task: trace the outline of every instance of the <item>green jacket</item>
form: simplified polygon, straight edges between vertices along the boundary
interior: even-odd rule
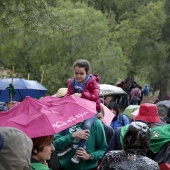
[[[160,151],[161,147],[168,142],[170,142],[170,124],[166,124],[168,125],[158,126],[150,129],[151,133],[150,142],[150,148],[152,151],[152,152],[156,153]],[[127,130],[128,126],[129,125],[125,126],[121,128],[120,137],[120,141],[123,147],[123,138]]]
[[[41,163],[31,163],[31,170],[50,170],[47,166]]]
[[[156,153],[160,151],[161,147],[168,142],[170,142],[170,124],[166,124],[168,125],[158,126],[156,127],[151,129],[151,139],[150,148],[152,151],[152,152]]]
[[[69,128],[69,130],[70,134],[63,136],[59,133],[54,136],[54,142],[53,142],[56,149],[57,150],[62,150],[71,143],[73,147],[72,150],[67,153],[63,156],[59,158],[60,163],[62,168],[66,170],[88,170],[96,167],[98,163],[98,161],[102,158],[107,146],[105,134],[103,126],[100,120],[96,119],[92,125],[90,132],[90,135],[87,141],[86,146],[86,152],[92,155],[92,160],[83,160],[82,158],[78,164],[73,163],[71,160],[75,153],[75,149],[78,144],[79,140],[73,138],[71,133],[76,131],[81,130],[82,124],[82,123],[76,125]]]

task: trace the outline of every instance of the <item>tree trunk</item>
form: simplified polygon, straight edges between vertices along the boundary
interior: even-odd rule
[[[158,98],[160,100],[165,100],[167,99],[168,91],[168,87],[170,79],[170,55],[169,55],[166,61],[166,64],[164,73],[160,83],[160,90]]]
[[[133,83],[134,79],[134,74],[131,72],[130,71],[127,75],[126,80],[125,78],[125,83],[129,86]]]

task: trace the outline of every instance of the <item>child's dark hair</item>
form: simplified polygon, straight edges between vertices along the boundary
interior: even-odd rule
[[[76,60],[73,65],[73,68],[77,67],[76,66],[85,68],[86,73],[90,73],[89,72],[91,68],[90,64],[88,60],[80,59],[78,60]]]

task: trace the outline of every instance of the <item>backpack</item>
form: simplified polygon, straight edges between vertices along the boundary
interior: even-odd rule
[[[137,95],[135,94],[132,98],[132,100],[137,101]]]

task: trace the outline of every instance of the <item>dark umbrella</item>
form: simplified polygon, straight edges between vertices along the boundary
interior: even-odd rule
[[[165,100],[161,101],[159,101],[159,102],[155,104],[158,106],[163,105],[167,107],[168,108],[170,108],[170,100]]]
[[[47,89],[42,85],[36,81],[34,80],[28,80],[20,78],[14,78],[13,81],[13,85],[15,92],[12,99],[14,101],[18,101],[22,100],[27,96],[29,96],[33,98],[37,98],[45,96]],[[5,84],[7,85],[6,87],[3,91],[3,88],[1,92],[4,93],[8,91],[8,95],[0,94],[0,101],[9,102],[10,100],[10,98],[9,93],[12,81],[12,78],[4,78],[6,79],[1,79],[1,82],[7,83]],[[1,88],[1,84],[0,85],[0,90]]]

